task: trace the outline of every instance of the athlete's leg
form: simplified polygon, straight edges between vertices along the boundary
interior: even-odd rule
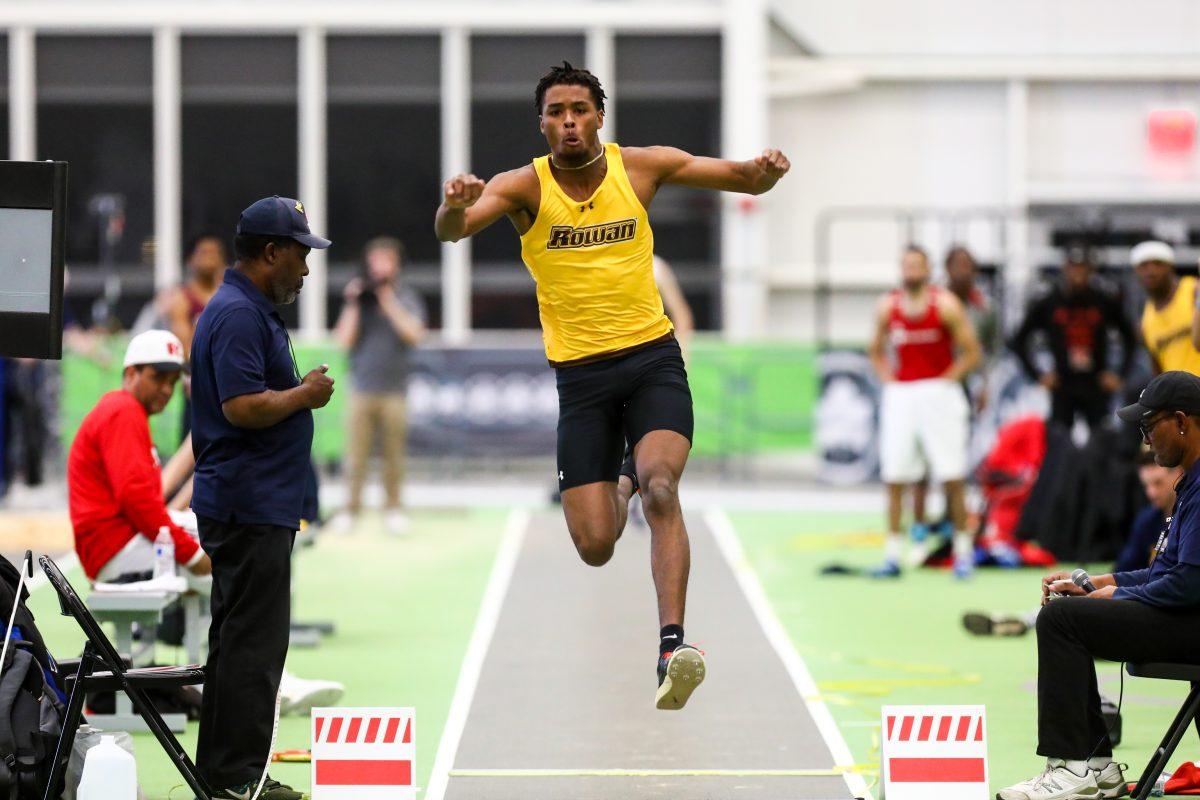
[[[947,514],[956,532],[963,532],[967,530],[968,518],[965,500],[966,488],[965,480],[958,479],[944,482],[944,491],[946,496]]]
[[[678,486],[692,443],[684,436],[671,430],[655,430],[644,435],[633,450],[645,517],[651,531],[651,570],[657,593],[660,627],[671,624],[683,625],[688,577],[690,569],[690,545],[678,497]]]
[[[570,488],[563,491],[561,495],[562,504],[569,532],[581,559],[590,566],[602,566],[610,560],[624,524],[628,495],[622,501],[617,482],[601,481]]]
[[[611,558],[616,541],[624,525],[625,504],[621,502],[617,481],[625,444],[621,421],[621,405],[619,397],[614,394],[613,364],[600,363],[558,369],[556,374],[560,408],[557,443],[558,480],[562,505],[570,536],[582,560],[590,566],[601,566]]]

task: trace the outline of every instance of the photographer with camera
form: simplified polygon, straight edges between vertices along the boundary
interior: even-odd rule
[[[378,236],[364,246],[364,273],[348,283],[344,295],[345,303],[335,329],[335,337],[349,352],[354,391],[350,400],[347,456],[348,496],[347,507],[330,522],[331,530],[345,532],[352,528],[361,509],[362,492],[372,445],[377,439],[380,443],[383,465],[382,479],[386,498],[384,523],[388,533],[399,534],[407,529],[407,519],[401,508],[407,428],[405,399],[408,375],[409,350],[419,345],[426,335],[424,304],[416,293],[399,283],[404,249],[399,239]]]
[[[1121,767],[1112,760],[1112,747],[1101,711],[1094,660],[1200,663],[1200,653],[1193,644],[1200,635],[1200,376],[1172,370],[1153,379],[1136,402],[1119,410],[1120,419],[1137,424],[1160,466],[1185,470],[1176,488],[1176,504],[1158,541],[1150,568],[1088,578],[1086,573],[1055,572],[1042,580],[1043,607],[1036,623],[1039,657],[1038,698],[1038,753],[1049,760],[1040,775],[997,793],[998,800],[1066,800],[1122,797],[1126,792]]]

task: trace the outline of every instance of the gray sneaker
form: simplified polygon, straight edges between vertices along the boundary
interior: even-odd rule
[[[1128,795],[1128,785],[1122,770],[1128,766],[1113,761],[1102,770],[1095,770],[1091,771],[1096,780],[1100,793],[1100,797],[1110,800]]]
[[[1067,768],[1064,761],[1050,758],[1045,769],[1040,775],[1000,791],[996,794],[997,800],[1099,800],[1103,797],[1097,784],[1094,771],[1089,770],[1082,776],[1076,774]]]

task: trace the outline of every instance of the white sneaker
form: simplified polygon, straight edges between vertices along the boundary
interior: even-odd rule
[[[1114,761],[1101,770],[1090,770],[1095,778],[1100,792],[1099,796],[1108,800],[1124,797],[1127,793],[1127,782],[1123,772],[1124,766]]]
[[[1049,759],[1045,770],[1038,776],[1002,790],[996,794],[997,800],[1098,800],[1109,796],[1102,793],[1097,783],[1094,770],[1086,770],[1085,775],[1079,776],[1065,766],[1065,762],[1059,759]]]
[[[385,511],[384,518],[384,526],[387,533],[394,536],[402,535],[408,532],[409,524],[409,519],[407,515],[401,511],[396,509]]]
[[[334,534],[347,534],[352,532],[357,525],[357,516],[351,512],[342,510],[333,515],[322,529]]]
[[[282,676],[280,684],[280,715],[306,715],[315,707],[323,707],[335,705],[344,694],[344,685],[335,681],[301,679],[285,671]]]

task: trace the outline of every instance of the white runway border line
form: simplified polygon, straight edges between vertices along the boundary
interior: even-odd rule
[[[481,603],[479,612],[459,674],[451,705],[438,747],[428,787],[424,795],[425,800],[443,800],[485,659],[493,636],[523,541],[531,521],[531,512],[523,507],[510,511],[505,526],[505,530]]]
[[[819,692],[814,680],[768,600],[760,582],[748,561],[729,517],[722,509],[716,508],[706,511],[704,516],[721,552],[731,569],[764,633],[784,665],[837,764],[848,765],[856,763],[845,740],[825,703],[819,699]],[[872,796],[862,775],[846,770],[842,775],[849,789],[855,796],[871,800]]]

